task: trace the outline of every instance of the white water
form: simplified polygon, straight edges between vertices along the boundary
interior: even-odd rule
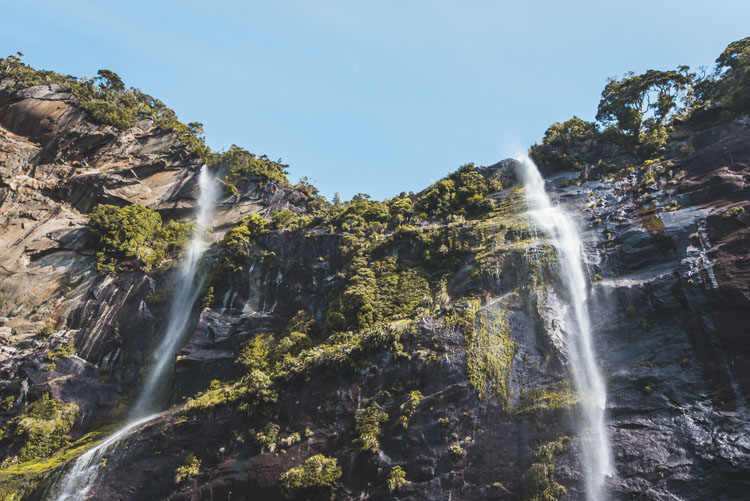
[[[568,296],[569,308],[564,317],[566,338],[565,344],[572,370],[573,378],[581,399],[583,422],[581,427],[582,453],[587,499],[591,501],[600,501],[606,498],[603,487],[605,478],[613,475],[614,471],[604,419],[606,392],[602,376],[597,366],[592,348],[590,320],[586,305],[588,284],[582,266],[583,249],[576,226],[571,218],[558,206],[552,204],[545,190],[544,181],[536,166],[529,158],[521,158],[521,177],[524,184],[528,213],[556,249],[562,281]]]
[[[199,184],[200,192],[196,209],[196,220],[192,239],[181,266],[171,302],[167,326],[164,336],[152,355],[153,361],[138,398],[131,409],[129,421],[117,431],[102,442],[78,458],[72,467],[62,479],[63,485],[55,499],[59,501],[76,501],[83,500],[95,482],[100,468],[102,458],[109,448],[131,433],[140,425],[152,420],[160,415],[157,411],[163,407],[165,383],[171,371],[176,353],[183,341],[192,308],[202,288],[204,277],[196,277],[199,261],[208,245],[206,237],[219,191],[218,183],[204,166],[199,175]]]

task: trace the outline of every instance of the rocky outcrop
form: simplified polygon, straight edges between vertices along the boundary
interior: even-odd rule
[[[414,319],[405,318],[381,327],[397,340],[369,351],[342,336],[343,359],[314,358],[315,370],[297,372],[278,388],[277,400],[261,412],[248,412],[228,397],[198,409],[185,404],[247,376],[237,359],[248,340],[261,333],[280,337],[300,310],[317,325],[306,334],[318,343],[331,304],[347,288],[354,245],[351,234],[334,228],[274,229],[254,239],[248,253],[210,278],[211,290],[196,307],[187,342],[178,353],[169,394],[170,409],[111,448],[92,494],[94,499],[280,499],[280,475],[316,453],[335,458],[342,469],[339,497],[370,499],[520,499],[536,463],[552,476],[542,479],[566,488],[562,499],[584,498],[580,450],[590,445],[578,426],[577,394],[570,388],[561,315],[567,301],[559,286],[553,249],[529,227],[514,182],[515,161],[506,160],[482,172],[504,188],[490,196],[499,208],[488,220],[421,221],[413,228],[399,228],[405,238],[377,250],[379,259],[429,261],[422,235],[450,235],[434,252],[461,256]],[[743,368],[750,360],[747,204],[750,161],[750,127],[746,118],[694,132],[669,151],[693,151],[613,173],[596,164],[548,178],[548,188],[579,222],[585,244],[596,355],[608,385],[607,422],[617,474],[606,483],[614,499],[739,499],[746,493],[750,469],[750,375]],[[96,203],[147,205],[167,217],[189,218],[195,203],[195,172],[201,164],[172,133],[160,131],[146,118],[125,132],[91,121],[72,96],[53,86],[0,93],[0,288],[6,297],[0,308],[0,397],[13,399],[0,413],[0,422],[9,423],[43,393],[80,408],[72,435],[76,440],[122,419],[165,318],[175,274],[167,268],[146,273],[132,262],[115,276],[98,276],[86,238],[87,213]],[[306,217],[310,196],[287,185],[250,176],[221,198],[214,221],[214,241],[246,216],[284,210]],[[385,411],[377,450],[361,450],[355,414],[374,401]],[[49,497],[72,455],[26,485],[6,469],[0,476],[29,498]],[[198,473],[179,483],[171,480],[191,452],[201,461]],[[391,491],[386,480],[395,465],[403,467],[408,483]],[[271,448],[253,435],[272,422],[280,427]],[[558,454],[542,460],[534,452],[555,441],[563,445]],[[415,390],[423,396],[405,420],[408,399]],[[73,344],[75,351],[53,360],[49,351]],[[19,445],[5,440],[0,453],[10,458]],[[480,392],[475,378],[485,378],[487,396]]]

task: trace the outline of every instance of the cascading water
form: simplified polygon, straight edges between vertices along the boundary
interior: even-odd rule
[[[587,284],[582,265],[582,246],[575,223],[561,208],[552,204],[545,190],[544,180],[534,163],[527,157],[519,159],[521,164],[520,175],[524,184],[528,214],[556,249],[562,282],[569,299],[569,308],[564,317],[566,337],[565,343],[576,388],[580,395],[583,418],[581,434],[587,442],[582,448],[582,454],[585,478],[587,500],[594,501],[605,499],[603,488],[605,478],[615,474],[604,419],[606,392],[602,376],[596,364],[592,347],[590,323],[587,305]]]
[[[129,421],[117,431],[85,454],[79,457],[66,475],[62,478],[62,487],[55,499],[59,501],[83,500],[97,478],[103,456],[111,446],[127,436],[139,426],[158,416],[164,402],[162,395],[167,377],[174,362],[175,355],[183,341],[192,308],[202,288],[204,277],[196,277],[199,261],[207,247],[206,235],[219,192],[218,184],[207,168],[203,166],[199,175],[199,186],[200,192],[196,209],[196,220],[192,239],[179,272],[174,295],[171,302],[167,326],[164,336],[152,355],[152,364],[138,398],[131,409]]]

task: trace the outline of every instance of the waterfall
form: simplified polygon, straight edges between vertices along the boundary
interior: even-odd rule
[[[582,266],[583,249],[576,226],[571,218],[558,206],[552,204],[545,190],[544,180],[533,162],[527,157],[519,159],[521,165],[520,176],[524,184],[528,214],[556,249],[562,283],[565,288],[569,305],[564,317],[565,344],[576,388],[580,395],[583,421],[581,425],[581,436],[584,440],[582,454],[587,500],[594,501],[605,499],[603,488],[605,478],[613,475],[614,471],[604,419],[606,396],[604,381],[596,363],[592,347],[590,320],[587,308],[587,291],[588,285]]]
[[[202,288],[204,277],[196,277],[199,261],[208,245],[206,238],[209,230],[209,224],[219,193],[219,184],[204,165],[199,174],[199,186],[200,192],[197,204],[193,236],[184,257],[175,286],[164,336],[152,355],[152,362],[138,397],[130,411],[129,420],[113,434],[78,458],[70,470],[62,479],[62,487],[55,499],[59,501],[75,501],[84,499],[96,480],[104,455],[110,447],[145,423],[159,416],[159,412],[164,406],[165,383],[172,369],[176,353],[184,340],[192,308],[195,303]]]

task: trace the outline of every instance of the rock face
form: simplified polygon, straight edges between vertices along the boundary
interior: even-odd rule
[[[570,387],[560,314],[566,303],[557,282],[554,251],[529,228],[514,186],[514,161],[505,161],[482,171],[507,187],[491,195],[502,210],[489,220],[473,223],[471,237],[459,220],[424,223],[393,246],[378,250],[380,258],[420,255],[424,232],[456,232],[443,253],[460,255],[452,273],[415,318],[392,322],[386,329],[389,341],[334,342],[324,345],[344,353],[337,366],[322,352],[308,351],[304,369],[294,368],[263,411],[249,411],[230,396],[230,383],[247,376],[237,359],[249,339],[289,334],[300,310],[319,328],[307,332],[313,339],[328,321],[332,302],[341,296],[353,263],[351,235],[337,228],[275,229],[256,237],[251,248],[213,279],[212,297],[196,308],[188,339],[177,356],[168,409],[109,450],[90,495],[92,499],[280,499],[280,475],[318,453],[336,459],[342,471],[336,497],[370,499],[531,499],[536,488],[561,486],[560,499],[584,499],[580,450],[588,445],[578,426],[577,394]],[[686,139],[693,151],[610,178],[599,166],[548,178],[548,188],[579,222],[585,244],[586,266],[591,278],[590,305],[597,359],[608,384],[607,422],[617,474],[605,482],[612,499],[740,499],[750,487],[750,341],[750,299],[748,209],[750,169],[750,122],[739,120],[698,132]],[[70,434],[84,448],[67,447],[57,463],[34,469],[13,462],[20,445],[0,434],[0,483],[23,498],[45,499],[55,494],[55,483],[88,444],[123,419],[163,325],[175,268],[147,272],[134,265],[114,276],[98,275],[86,239],[87,214],[97,203],[146,205],[169,217],[190,219],[195,200],[195,175],[202,163],[171,133],[160,132],[148,118],[125,131],[92,122],[71,95],[49,86],[0,93],[0,309],[0,424],[9,429],[43,393],[80,408]],[[278,183],[248,178],[218,204],[214,225],[215,241],[246,216],[285,210],[303,217],[311,211],[309,194]],[[356,416],[375,401],[385,414],[374,450],[362,450]],[[201,461],[198,470],[179,483],[172,480],[191,452]],[[395,465],[403,467],[408,483],[390,491],[387,480]],[[270,444],[258,438],[269,422],[279,427]],[[540,446],[562,443],[557,454],[539,455]],[[475,252],[458,254],[461,242],[472,239]],[[54,361],[50,351],[74,345]],[[411,392],[422,394],[410,411]],[[216,402],[194,405],[210,395]],[[531,472],[547,472],[533,482]]]

